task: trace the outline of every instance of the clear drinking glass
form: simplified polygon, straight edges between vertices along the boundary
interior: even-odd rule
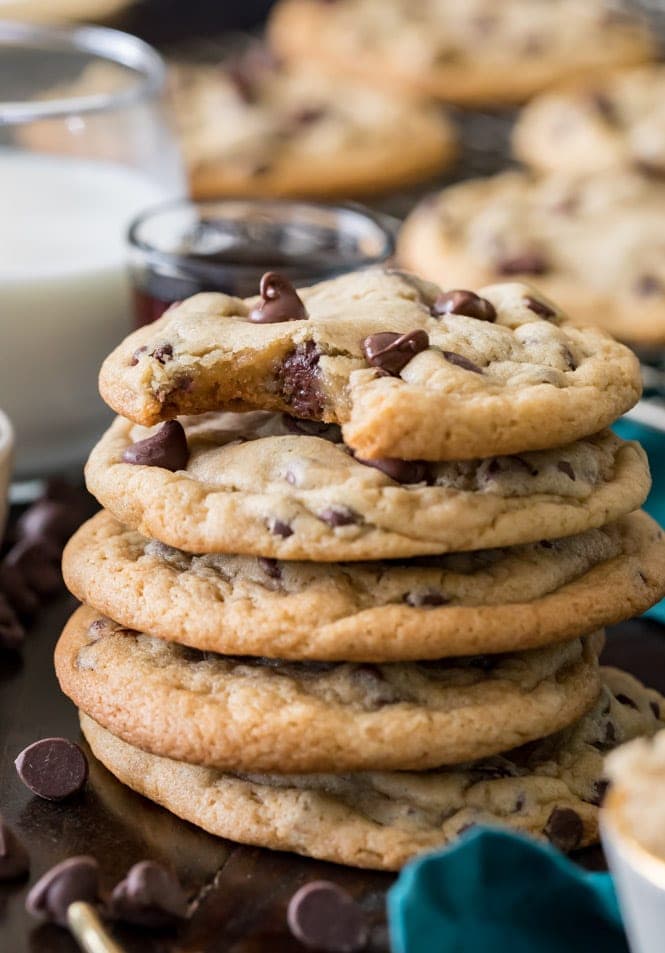
[[[334,205],[301,201],[255,199],[241,200],[230,199],[211,202],[180,201],[149,210],[139,216],[130,229],[130,267],[134,288],[137,325],[155,320],[172,303],[202,291],[220,291],[242,297],[257,295],[261,276],[266,271],[279,271],[295,285],[306,285],[387,260],[394,252],[395,221],[353,203]]]
[[[138,39],[116,31],[91,27],[72,29],[39,27],[0,21],[0,404],[16,429],[16,473],[21,479],[79,466],[108,416],[97,394],[96,378],[101,360],[132,326],[131,288],[126,269],[126,234],[129,223],[144,207],[185,194],[186,186],[180,156],[164,104],[165,66],[157,53]]]

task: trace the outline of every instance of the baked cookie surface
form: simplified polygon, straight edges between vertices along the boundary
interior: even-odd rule
[[[373,267],[315,285],[298,293],[278,275],[264,275],[261,298],[244,300],[220,294],[200,294],[170,309],[160,320],[131,334],[104,362],[100,375],[101,396],[119,414],[143,425],[178,416],[216,410],[276,410],[343,425],[344,440],[363,458],[460,459],[558,446],[606,427],[636,402],[641,392],[638,361],[630,351],[596,329],[575,327],[558,308],[525,285],[510,283],[481,288],[479,295],[465,291],[442,292],[437,286],[402,273]],[[434,252],[422,257],[425,270]]]
[[[514,129],[513,146],[517,158],[541,172],[595,173],[611,169],[625,169],[637,167],[647,173],[662,175],[665,171],[665,65],[654,65],[627,71],[580,87],[543,94],[525,107]]]
[[[268,30],[271,43],[280,56],[296,62],[314,62],[333,71],[363,77],[367,82],[426,94],[463,105],[503,105],[521,102],[535,93],[554,84],[641,63],[654,57],[655,45],[644,24],[611,8],[601,0],[551,0],[542,3],[531,0],[464,0],[342,0],[331,4],[312,0],[283,0],[274,7]]]
[[[571,176],[564,173],[537,180],[523,173],[509,172],[452,186],[416,208],[406,222],[400,235],[398,254],[404,267],[419,265],[420,273],[435,281],[452,273],[462,285],[473,286],[511,276],[533,282],[538,292],[554,298],[573,320],[585,325],[595,324],[624,340],[645,345],[665,342],[665,183],[629,170]]]
[[[224,553],[327,562],[400,557],[491,548],[571,535],[600,526],[640,507],[651,487],[646,456],[638,444],[623,441],[608,431],[553,450],[473,461],[432,464],[380,460],[380,466],[359,462],[339,440],[337,428],[317,428],[319,436],[310,435],[308,426],[280,414],[212,414],[183,420],[183,451],[176,473],[162,466],[125,462],[147,446],[133,441],[144,439],[153,447],[165,439],[164,429],[177,427],[173,421],[152,432],[118,418],[92,452],[86,468],[87,487],[120,522],[148,537],[192,553]]]
[[[423,773],[383,773],[288,775],[230,775],[148,754],[110,734],[86,715],[81,716],[82,729],[96,757],[121,781],[185,819],[214,834],[250,844],[291,851],[339,863],[378,869],[397,869],[418,853],[444,846],[474,823],[500,824],[550,842],[567,851],[598,841],[598,805],[604,793],[603,762],[606,751],[638,736],[651,735],[663,727],[663,698],[622,671],[604,668],[602,694],[587,715],[561,733],[474,764]]]
[[[72,616],[55,650],[56,671],[63,691],[89,716],[130,743],[164,756],[228,770],[291,771],[335,771],[373,769],[422,769],[492,754],[567,726],[591,707],[599,692],[597,656],[602,640],[599,634],[526,653],[371,666],[344,663],[290,662],[202,653],[122,628],[84,606]]]
[[[572,537],[506,549],[393,562],[339,563],[290,562],[220,554],[195,556],[140,536],[103,511],[79,529],[64,551],[63,571],[68,588],[78,599],[127,627],[205,651],[281,658],[372,662],[397,661],[522,650],[576,637],[641,613],[665,594],[665,537],[655,522],[644,513],[634,513],[612,524]]]

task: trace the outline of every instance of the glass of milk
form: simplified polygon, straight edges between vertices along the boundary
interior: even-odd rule
[[[89,27],[75,29],[45,28],[0,21],[0,407],[12,420],[16,434],[16,475],[21,479],[77,469],[109,417],[97,393],[97,373],[102,359],[132,327],[132,304],[126,265],[125,235],[129,223],[144,207],[185,194],[186,186],[180,157],[164,105],[165,66],[156,52],[138,39],[112,30]]]

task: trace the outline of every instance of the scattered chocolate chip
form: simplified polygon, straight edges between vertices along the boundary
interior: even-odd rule
[[[497,270],[502,276],[525,275],[541,275],[546,274],[549,270],[549,266],[543,255],[535,251],[533,252],[525,252],[519,255],[502,259],[497,263]]]
[[[96,860],[90,856],[76,856],[59,863],[38,880],[28,893],[25,906],[28,913],[37,918],[52,921],[62,926],[67,926],[67,910],[73,902],[82,901],[94,904],[99,901],[99,868]]]
[[[539,299],[530,296],[524,297],[524,302],[529,309],[536,314],[545,319],[550,319],[556,316],[556,311],[547,304]]]
[[[268,577],[275,580],[280,580],[282,577],[281,569],[277,560],[272,558],[263,557],[259,557],[258,561],[261,567]]]
[[[564,474],[569,477],[570,480],[575,481],[576,477],[574,470],[571,464],[567,461],[559,461],[557,464],[557,469]]]
[[[139,441],[126,448],[122,456],[123,461],[129,464],[160,467],[174,472],[183,469],[187,466],[189,454],[185,432],[181,424],[176,420],[169,420],[156,433],[149,437]]]
[[[397,376],[415,355],[429,348],[429,339],[427,333],[423,330],[414,330],[403,334],[392,332],[379,332],[362,339],[361,346],[364,356],[370,365],[376,367],[390,375]]]
[[[349,507],[343,506],[333,506],[325,509],[318,514],[318,518],[333,528],[360,523],[361,519],[359,515]]]
[[[258,323],[275,323],[298,320],[306,320],[308,315],[304,305],[292,284],[284,277],[275,272],[267,272],[261,278],[260,285],[261,303],[252,310],[249,315],[249,320]]]
[[[418,591],[408,592],[404,597],[405,603],[412,607],[433,607],[445,605],[449,602],[442,593],[435,590],[430,589]]]
[[[142,346],[135,350],[130,360],[130,366],[134,366],[138,365],[139,361],[141,355],[147,352],[147,346]]]
[[[489,322],[494,322],[497,316],[495,308],[490,301],[468,290],[453,290],[442,294],[437,297],[432,308],[432,313],[436,316],[451,313],[470,317]]]
[[[661,719],[660,707],[658,703],[654,700],[650,700],[649,705],[653,714],[657,719]]]
[[[563,852],[569,852],[579,846],[583,838],[584,830],[581,818],[575,811],[569,808],[557,808],[553,809],[548,819],[544,832],[551,843]]]
[[[368,926],[363,911],[348,893],[334,883],[327,881],[313,881],[300,888],[291,898],[287,912],[287,923],[293,935],[308,948],[326,953],[356,953],[365,947],[369,934]]]
[[[167,343],[167,344],[158,345],[149,355],[163,365],[165,364],[173,358],[173,349],[172,345]]]
[[[47,800],[59,801],[78,793],[84,786],[88,776],[88,763],[83,751],[75,744],[67,739],[55,737],[42,739],[25,748],[16,759],[15,764],[18,775],[32,793]]]
[[[292,407],[295,412],[303,417],[321,418],[324,408],[324,398],[319,386],[319,373],[318,366],[321,354],[315,342],[311,340],[299,345],[284,358],[278,370],[278,378],[281,396]]]
[[[638,277],[634,285],[635,294],[645,297],[662,294],[664,290],[662,282],[656,276],[649,274],[644,274]]]
[[[4,565],[9,571],[16,570],[25,584],[39,596],[45,597],[52,596],[62,588],[62,577],[60,567],[60,559],[62,548],[52,541],[45,538],[24,538],[15,543],[6,555],[4,561]]]
[[[63,545],[80,523],[79,513],[73,511],[67,504],[46,499],[42,499],[36,502],[24,512],[17,522],[16,527],[17,535],[21,537],[37,538],[44,537],[53,539]]]
[[[483,371],[480,367],[470,360],[462,355],[455,352],[447,351],[442,351],[443,357],[450,363],[463,369],[471,371],[478,374],[483,374]]]
[[[378,458],[370,460],[356,457],[358,463],[378,469],[396,482],[404,484],[413,484],[427,482],[430,477],[430,468],[426,462],[414,460],[403,460],[396,458]]]
[[[20,647],[25,637],[26,633],[25,629],[13,609],[4,595],[0,591],[0,650],[13,651]]]
[[[25,876],[29,871],[29,857],[25,848],[8,825],[0,818],[0,882],[14,880]]]
[[[152,928],[161,928],[175,925],[187,916],[187,898],[179,881],[174,873],[165,867],[153,861],[143,861],[134,865],[123,880],[119,882],[113,890],[109,906],[109,911],[112,918],[136,925]]]
[[[285,539],[293,535],[294,532],[291,526],[283,521],[278,519],[274,519],[269,522],[270,533]]]
[[[282,418],[285,426],[290,432],[304,435],[320,437],[334,443],[343,443],[341,429],[337,424],[329,424],[315,420],[299,419],[283,413]]]

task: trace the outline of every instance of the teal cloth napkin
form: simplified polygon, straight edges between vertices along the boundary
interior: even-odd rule
[[[629,953],[610,874],[586,872],[553,848],[507,831],[478,826],[442,852],[423,856],[405,867],[388,894],[388,915],[393,953],[550,953]]]
[[[665,434],[655,430],[627,420],[621,420],[612,428],[624,439],[638,440],[644,447],[649,458],[653,481],[653,487],[645,507],[649,513],[661,526],[665,527]],[[648,611],[645,615],[665,623],[665,599]]]

